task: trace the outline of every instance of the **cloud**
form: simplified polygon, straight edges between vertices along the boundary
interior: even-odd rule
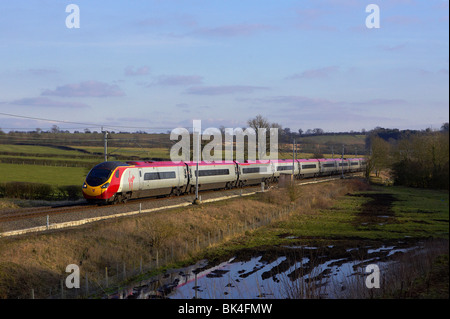
[[[298,18],[296,24],[295,22],[295,27],[301,30],[306,31],[316,31],[333,32],[337,30],[336,26],[331,26],[326,24],[327,23],[326,16],[328,16],[335,13],[329,10],[309,9],[300,9],[296,11]],[[325,20],[325,24],[321,23],[319,20]]]
[[[438,73],[443,75],[447,75],[448,77],[449,73],[449,69],[443,68],[439,70]]]
[[[288,77],[286,78],[289,79],[306,79],[321,78],[325,78],[334,73],[338,72],[339,68],[335,66],[329,66],[327,67],[320,68],[314,69],[309,69],[304,71],[300,73],[295,74]]]
[[[392,52],[396,51],[400,51],[406,48],[407,46],[406,42],[401,44],[391,46],[387,45],[382,45],[379,47],[383,50]]]
[[[166,24],[166,20],[165,20],[161,18],[148,18],[146,19],[140,20],[136,23],[138,26],[145,27],[150,27],[161,26]]]
[[[104,97],[119,96],[123,96],[126,94],[116,85],[110,85],[106,83],[95,81],[86,81],[80,83],[63,85],[58,87],[54,90],[47,90],[43,91],[41,95],[46,96],[74,97]]]
[[[272,96],[270,97],[261,98],[253,99],[246,99],[247,101],[251,101],[255,102],[259,104],[273,104],[279,107],[283,104],[291,107],[300,108],[306,108],[308,107],[312,109],[316,109],[319,107],[324,107],[328,108],[336,106],[336,102],[327,99],[311,98],[303,96]]]
[[[31,68],[33,69],[28,69],[26,72],[32,75],[40,76],[44,76],[54,74],[56,74],[60,72],[54,69],[45,68],[39,69],[35,69]]]
[[[150,70],[151,69],[147,66],[144,66],[140,67],[135,70],[134,71],[134,67],[130,66],[127,66],[124,72],[126,76],[136,76],[145,75],[149,74]]]
[[[203,80],[203,78],[204,77],[192,75],[194,76],[174,75],[163,75],[158,77],[157,82],[156,80],[155,85],[170,86],[196,85],[201,84],[202,84]]]
[[[266,31],[274,29],[274,27],[268,25],[260,24],[237,24],[233,25],[228,25],[219,27],[211,28],[202,28],[194,31],[195,34],[200,35],[218,37],[230,37],[245,36],[252,35],[259,32]]]
[[[348,103],[351,105],[358,106],[368,106],[372,107],[377,106],[390,106],[403,105],[407,104],[407,101],[402,99],[389,99],[379,98],[377,99],[373,99],[365,101]]]
[[[45,107],[68,108],[88,108],[89,106],[88,105],[83,103],[63,102],[54,100],[44,97],[37,97],[33,98],[25,98],[19,99],[11,102],[5,103],[11,105],[24,106],[41,107]]]
[[[187,14],[180,14],[182,15],[174,14],[176,15],[164,16],[166,17],[151,18],[143,19],[136,22],[137,27],[149,27],[153,28],[155,27],[166,26],[164,27],[176,25],[187,27],[194,27],[198,25],[197,19],[193,15]]]
[[[186,113],[190,113],[190,108],[191,108],[188,104],[184,103],[178,103],[180,104],[176,104],[175,106],[180,109],[181,112]]]
[[[238,85],[232,85],[230,86],[202,86],[192,87],[188,89],[186,93],[190,94],[201,95],[216,95],[237,94],[241,94],[239,93],[248,94],[258,90],[267,90],[267,87],[252,86]]]
[[[252,102],[260,109],[265,108],[269,111],[276,107],[278,116],[283,117],[290,117],[299,115],[306,116],[332,117],[337,114],[351,118],[361,113],[365,114],[367,110],[382,109],[390,110],[407,105],[407,101],[400,99],[396,99],[378,98],[354,102],[346,101],[338,101],[320,98],[313,98],[302,96],[272,96],[263,98],[251,99],[241,99],[241,101]]]
[[[281,118],[287,127],[304,127],[305,125],[309,127],[325,127],[336,130],[340,126],[344,127],[337,130],[348,128],[349,123],[365,123],[363,125],[371,125],[375,126],[381,123],[399,123],[402,119],[395,115],[394,111],[396,106],[404,107],[407,102],[399,99],[385,99],[381,98],[358,101],[359,102],[341,101],[319,98],[314,98],[303,96],[272,96],[268,97],[255,99],[247,99],[248,102],[254,102],[259,112],[266,112],[271,116]],[[377,109],[376,113],[372,112]]]
[[[397,16],[393,16],[387,17],[383,20],[389,24],[391,24],[403,26],[408,26],[413,25],[422,24],[423,21],[418,17],[417,16],[395,15]]]

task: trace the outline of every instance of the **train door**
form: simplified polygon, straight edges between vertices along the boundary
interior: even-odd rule
[[[143,187],[143,173],[141,168],[139,168],[139,172],[138,183],[140,185],[136,185],[138,190],[141,191]]]
[[[235,170],[236,178],[234,186],[237,187],[239,183],[240,177],[240,171],[238,163],[234,162],[235,166]]]

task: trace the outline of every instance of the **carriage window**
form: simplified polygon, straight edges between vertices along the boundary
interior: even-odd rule
[[[348,163],[339,163],[339,166],[348,166]]]
[[[243,174],[255,173],[266,172],[267,172],[267,167],[252,167],[250,168],[243,168]]]
[[[317,164],[304,164],[306,165],[302,165],[302,169],[309,169],[318,167],[315,165]]]
[[[200,170],[199,173],[199,177],[206,176],[210,176],[225,175],[229,175],[229,169],[211,169],[209,170]],[[197,176],[197,171],[195,171],[196,175],[194,176]]]
[[[293,166],[278,166],[277,169],[277,171],[279,171],[292,170],[293,168]]]
[[[154,172],[152,173],[145,173],[144,176],[144,180],[154,180],[169,179],[176,178],[176,176],[175,172]]]
[[[358,162],[351,162],[351,166],[359,165],[358,164]]]
[[[329,163],[325,164],[322,164],[322,167],[335,167],[335,164],[333,163]]]

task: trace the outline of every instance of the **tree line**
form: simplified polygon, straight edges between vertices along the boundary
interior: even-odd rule
[[[366,140],[366,144],[370,151],[370,155],[366,174],[373,171],[378,175],[381,170],[389,170],[394,180],[394,184],[415,187],[441,189],[449,189],[449,123],[444,123],[439,130],[428,129],[419,131],[377,128],[370,132]]]

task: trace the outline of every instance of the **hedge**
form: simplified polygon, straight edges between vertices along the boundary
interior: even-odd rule
[[[70,186],[52,186],[47,184],[23,182],[8,182],[4,183],[0,183],[0,197],[36,200],[75,200],[83,197],[82,196],[81,187],[72,185]]]

